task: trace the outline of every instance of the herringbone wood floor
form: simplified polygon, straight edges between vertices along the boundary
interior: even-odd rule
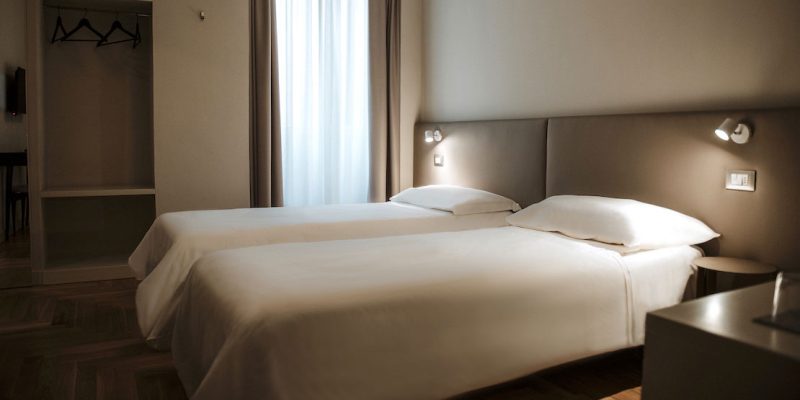
[[[0,399],[186,399],[169,354],[151,350],[144,344],[137,327],[134,303],[136,283],[133,279],[0,290]],[[516,399],[588,400],[610,396],[617,400],[639,400],[641,350],[633,350],[543,372],[524,379],[466,395],[461,399],[501,400]]]
[[[8,239],[0,243],[0,288],[22,287],[31,285],[30,247],[29,231],[27,227],[12,233]]]
[[[0,399],[181,399],[186,397],[173,367],[170,354],[150,350],[144,343],[138,330],[134,306],[135,280],[116,280],[97,282],[0,290]]]

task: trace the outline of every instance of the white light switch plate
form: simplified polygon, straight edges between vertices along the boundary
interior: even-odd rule
[[[434,154],[433,160],[434,162],[434,166],[442,167],[444,164],[444,156],[441,154]]]
[[[756,171],[752,170],[730,170],[726,172],[726,189],[744,191],[755,191]]]

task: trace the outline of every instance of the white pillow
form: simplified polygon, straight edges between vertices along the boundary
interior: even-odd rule
[[[448,185],[432,185],[407,189],[392,197],[390,201],[410,204],[428,208],[449,211],[456,215],[461,215],[505,211],[518,211],[521,207],[515,202],[505,197],[482,190]]]
[[[699,244],[720,236],[699,220],[669,209],[633,200],[588,196],[563,195],[550,197],[515,214],[507,217],[507,222],[514,226],[545,231],[555,231],[574,238],[594,240],[614,244],[621,244],[627,247],[638,249],[653,249],[673,246]]]

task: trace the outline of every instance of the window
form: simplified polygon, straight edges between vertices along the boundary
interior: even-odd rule
[[[369,179],[368,0],[276,0],[276,23],[278,48],[284,200],[287,206],[320,204],[367,202],[368,198]]]

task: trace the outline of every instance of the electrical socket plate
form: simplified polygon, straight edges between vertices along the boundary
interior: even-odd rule
[[[442,167],[444,164],[444,156],[441,154],[434,154],[433,159],[434,166]]]
[[[726,181],[725,188],[730,190],[747,191],[755,191],[756,171],[752,170],[730,170],[726,172]]]

